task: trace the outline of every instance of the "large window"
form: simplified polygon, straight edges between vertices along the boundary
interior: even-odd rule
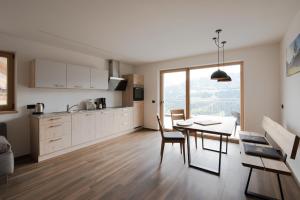
[[[240,65],[233,65],[231,66],[222,67],[219,69],[226,71],[227,74],[232,78],[232,82],[221,82],[213,81],[209,78],[211,74],[219,68],[216,67],[194,69],[190,70],[190,113],[191,117],[199,115],[204,115],[227,116],[231,116],[233,112],[240,112]]]
[[[225,116],[241,116],[241,129],[243,129],[243,119],[244,114],[243,103],[243,62],[237,62],[235,63],[228,63],[219,68],[227,73],[232,78],[232,82],[220,82],[210,79],[212,73],[218,69],[217,65],[204,66],[165,70],[161,71],[161,84],[160,88],[161,92],[160,95],[161,99],[160,114],[164,124],[165,128],[172,128],[170,116],[170,109],[185,109],[186,115],[188,117],[194,117],[202,115]]]
[[[15,109],[15,100],[14,81],[14,73],[15,75],[14,68],[14,55],[13,53],[5,52],[0,51],[0,114],[1,112],[10,111],[14,111]]]

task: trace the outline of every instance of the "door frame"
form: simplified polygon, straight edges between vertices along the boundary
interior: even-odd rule
[[[211,64],[207,65],[203,65],[199,66],[199,65],[187,67],[172,69],[160,70],[160,100],[159,104],[160,108],[160,117],[163,125],[164,123],[164,111],[163,106],[164,102],[164,90],[163,92],[164,87],[163,83],[164,81],[163,76],[165,73],[180,72],[185,71],[186,73],[186,106],[185,110],[187,118],[190,118],[190,70],[197,69],[205,68],[218,67],[218,64]],[[244,115],[244,86],[244,62],[242,61],[237,61],[235,62],[229,62],[222,64],[222,67],[230,66],[235,65],[240,65],[240,126],[241,130],[244,130],[245,126]]]

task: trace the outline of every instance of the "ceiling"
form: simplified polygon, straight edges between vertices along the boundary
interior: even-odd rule
[[[294,0],[175,0],[43,0],[2,0],[0,10],[0,33],[40,42],[55,46],[105,58],[112,58],[136,65],[140,64],[212,52],[217,51],[211,39],[214,35],[214,30],[221,27],[224,31],[220,37],[228,42],[226,49],[233,49],[278,41],[282,38],[288,26],[292,19],[300,9],[300,0]]]

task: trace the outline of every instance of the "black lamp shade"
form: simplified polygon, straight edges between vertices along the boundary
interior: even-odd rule
[[[227,77],[226,78],[217,80],[219,82],[231,82],[232,81],[231,77],[227,75]]]
[[[218,70],[214,72],[211,76],[212,81],[213,80],[217,80],[226,79],[228,77],[230,77],[226,74],[227,73],[219,69]]]

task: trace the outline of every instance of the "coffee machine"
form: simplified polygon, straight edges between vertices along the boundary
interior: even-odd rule
[[[95,100],[96,108],[97,109],[105,109],[106,107],[106,98],[98,98]]]

